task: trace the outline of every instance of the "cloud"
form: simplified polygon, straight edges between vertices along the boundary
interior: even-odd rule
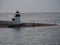
[[[59,3],[60,5],[60,0],[0,0],[1,4],[0,2],[0,12],[15,12],[16,10],[20,10],[22,12],[60,12],[60,7]]]

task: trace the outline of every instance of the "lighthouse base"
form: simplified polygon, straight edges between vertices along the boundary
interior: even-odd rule
[[[23,25],[20,24],[12,24],[14,25],[9,25],[9,27],[19,27]]]

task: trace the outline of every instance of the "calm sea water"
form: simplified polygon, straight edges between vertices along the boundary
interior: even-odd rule
[[[22,13],[21,16],[21,22],[32,22],[30,23],[35,22],[41,23],[39,22],[44,23],[52,23],[56,22],[58,25],[59,26],[55,26],[41,27],[31,27],[27,28],[29,27],[23,28],[24,27],[16,28],[0,28],[0,45],[60,45],[60,13]],[[14,17],[14,13],[0,13],[0,20],[4,20],[11,21],[12,17]]]

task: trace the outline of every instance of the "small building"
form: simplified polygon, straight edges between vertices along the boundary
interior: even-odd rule
[[[13,19],[12,17],[12,24],[21,24],[21,20],[20,19],[21,15],[17,9],[17,11],[15,15]]]

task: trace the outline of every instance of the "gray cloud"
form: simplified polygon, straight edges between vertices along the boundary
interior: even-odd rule
[[[14,11],[18,10],[22,12],[60,12],[60,7],[59,3],[60,5],[60,0],[0,0],[0,12],[16,12]],[[22,11],[22,9],[23,9],[23,10]]]

